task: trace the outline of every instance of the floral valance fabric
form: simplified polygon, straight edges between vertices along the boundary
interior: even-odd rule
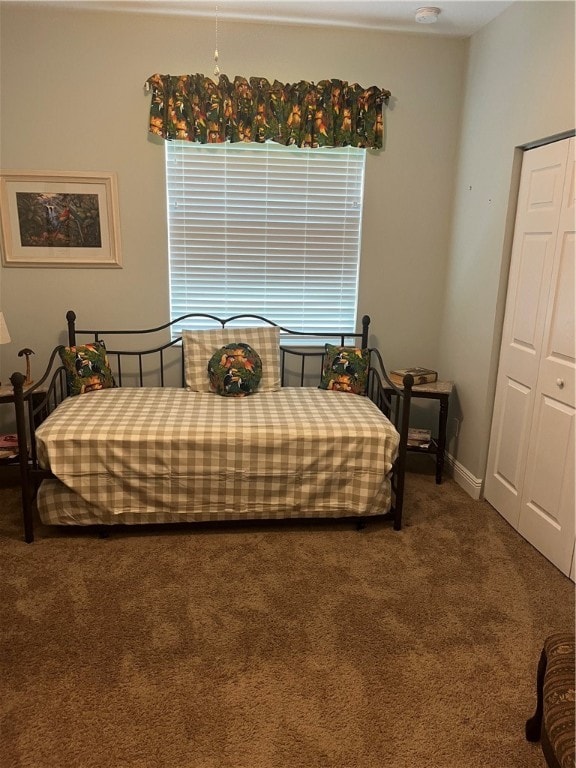
[[[389,91],[375,87],[365,88],[339,80],[325,80],[315,83],[303,81],[287,84],[256,77],[248,79],[238,76],[231,82],[226,75],[220,75],[217,83],[201,74],[176,76],[155,74],[146,81],[152,93],[149,131],[166,139],[177,139],[200,143],[245,142],[265,142],[269,140],[286,145],[297,145],[302,147],[349,146],[378,149],[382,147],[383,125],[383,105],[390,97]]]

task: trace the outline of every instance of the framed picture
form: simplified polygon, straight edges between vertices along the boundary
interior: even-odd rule
[[[115,173],[97,172],[80,172],[0,171],[0,216],[3,265],[9,267],[122,267],[119,238],[117,181]]]

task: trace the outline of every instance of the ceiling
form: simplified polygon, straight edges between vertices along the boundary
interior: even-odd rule
[[[160,13],[213,18],[218,14],[219,20],[245,20],[276,24],[297,24],[359,28],[462,37],[469,37],[511,5],[514,1],[488,0],[442,0],[429,2],[416,0],[398,0],[389,2],[385,0],[281,0],[1,0],[0,4],[43,5],[89,10],[106,10],[116,12]],[[438,20],[435,24],[417,24],[414,19],[415,11],[422,6],[434,6],[440,9]]]

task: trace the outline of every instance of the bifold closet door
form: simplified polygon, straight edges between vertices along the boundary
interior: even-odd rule
[[[570,572],[574,542],[574,149],[574,138],[526,151],[523,161],[512,255],[485,487],[485,498],[523,535],[566,574]]]
[[[529,443],[525,479],[520,509],[519,532],[566,574],[570,573],[574,546],[575,524],[575,371],[575,212],[574,138],[569,144],[563,199],[553,263],[543,342]]]

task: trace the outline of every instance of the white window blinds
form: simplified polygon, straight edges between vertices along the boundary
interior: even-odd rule
[[[191,312],[205,312],[226,318],[241,313],[258,313],[289,329],[308,331],[355,331],[365,156],[365,150],[354,148],[305,149],[272,144],[235,144],[202,145],[178,141],[165,142],[169,237],[171,311],[172,319]]]

